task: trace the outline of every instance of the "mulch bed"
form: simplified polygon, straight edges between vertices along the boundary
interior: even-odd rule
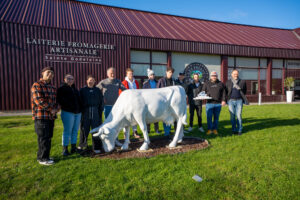
[[[150,151],[144,152],[139,152],[138,149],[143,145],[143,139],[131,139],[131,143],[129,145],[129,151],[121,151],[119,146],[112,152],[108,153],[94,154],[93,151],[87,151],[82,154],[84,156],[89,156],[94,158],[103,159],[107,158],[110,159],[136,158],[147,158],[162,154],[175,154],[187,152],[193,150],[200,150],[208,147],[209,145],[208,141],[201,138],[195,137],[184,137],[182,143],[178,144],[176,148],[171,149],[167,147],[171,141],[171,139],[164,137],[160,137],[156,138],[150,138],[151,142],[149,146]],[[119,141],[122,142],[124,141]]]

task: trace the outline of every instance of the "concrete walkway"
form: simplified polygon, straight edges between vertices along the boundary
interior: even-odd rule
[[[20,111],[0,111],[0,117],[11,116],[28,116],[32,115],[31,110],[22,110]],[[300,104],[300,100],[297,100],[291,103],[281,102],[267,102],[260,104],[262,105],[279,104]],[[250,105],[258,105],[258,103],[250,103]],[[59,113],[60,115],[60,112]]]
[[[2,111],[0,112],[0,116],[25,116],[29,115],[28,116],[32,115],[31,110],[22,110],[20,111]]]

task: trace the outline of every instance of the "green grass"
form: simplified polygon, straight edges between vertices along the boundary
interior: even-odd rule
[[[218,136],[210,136],[200,135],[210,141],[211,147],[207,149],[176,155],[162,155],[151,158],[125,159],[120,160],[98,159],[73,155],[66,158],[61,157],[61,142],[62,124],[60,119],[56,120],[55,129],[51,154],[57,162],[54,166],[41,166],[36,162],[37,139],[32,121],[29,116],[9,117],[0,117],[0,199],[187,199],[300,199],[300,104],[294,105],[279,105],[245,106],[243,112],[245,134],[238,136],[231,135],[228,107],[223,107],[221,112],[219,134]],[[203,182],[199,183],[191,179],[194,174],[198,174],[203,178]],[[205,114],[203,111],[204,127],[206,128]],[[191,135],[200,136],[195,130]]]

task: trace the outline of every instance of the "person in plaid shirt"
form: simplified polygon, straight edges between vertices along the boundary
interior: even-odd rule
[[[56,114],[59,110],[56,101],[56,89],[51,83],[54,76],[54,72],[53,67],[46,67],[42,69],[41,75],[42,73],[42,78],[38,81],[33,84],[31,90],[32,118],[35,124],[35,131],[38,137],[38,145],[37,160],[40,164],[45,165],[51,165],[55,163],[51,158],[50,160],[51,139],[53,135],[54,121],[57,117]]]

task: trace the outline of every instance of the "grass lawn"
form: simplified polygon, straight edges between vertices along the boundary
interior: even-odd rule
[[[300,199],[300,104],[286,105],[281,105],[245,106],[243,112],[245,134],[241,136],[231,135],[231,127],[229,118],[228,107],[223,107],[221,112],[219,132],[218,136],[207,136],[199,133],[195,130],[191,135],[204,137],[210,142],[211,147],[205,150],[195,151],[177,155],[162,155],[151,158],[126,159],[120,160],[98,159],[73,155],[66,158],[61,157],[61,146],[62,124],[60,119],[56,120],[54,136],[52,143],[51,156],[58,162],[52,166],[41,166],[36,162],[37,139],[31,118],[27,116],[11,117],[0,117],[0,199],[187,199]],[[204,179],[201,183],[195,182],[192,178],[196,173]],[[204,126],[206,130],[206,114],[202,112]]]

